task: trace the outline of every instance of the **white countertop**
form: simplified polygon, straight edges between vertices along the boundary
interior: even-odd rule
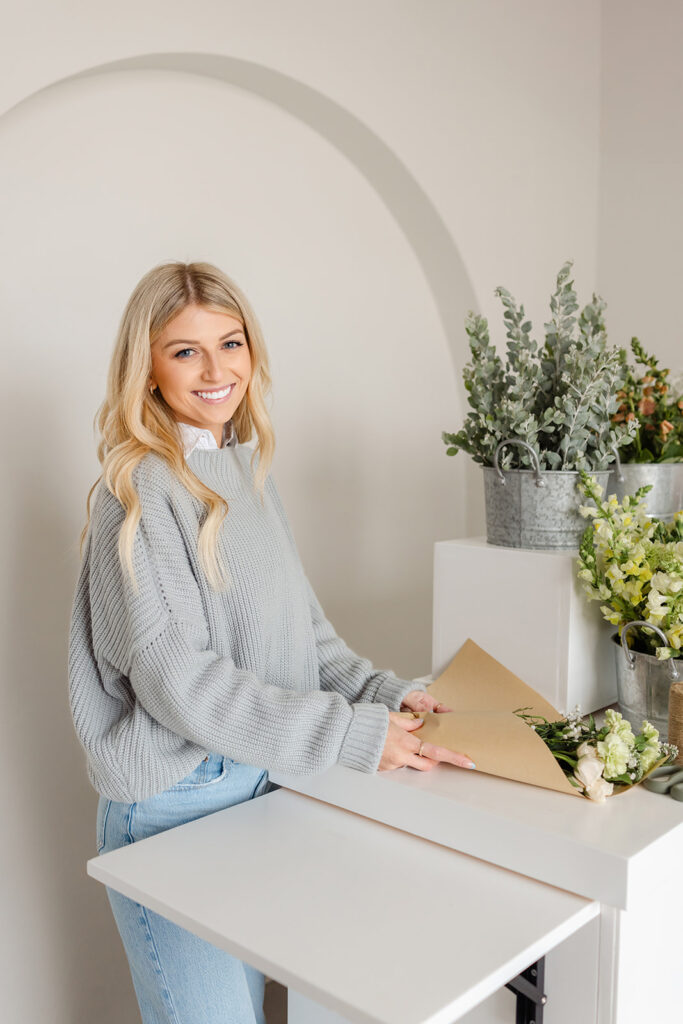
[[[683,844],[683,804],[637,787],[597,805],[587,800],[442,764],[427,774],[407,768],[371,775],[338,766],[316,777],[294,777],[271,772],[272,782],[519,873],[619,908],[627,908],[636,888],[640,896],[657,887],[660,879],[678,872]]]
[[[450,1024],[600,913],[598,904],[528,879],[372,821],[281,789],[88,861],[88,874],[224,949],[349,1020],[374,1024]]]

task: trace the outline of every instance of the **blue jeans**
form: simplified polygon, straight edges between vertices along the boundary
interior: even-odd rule
[[[107,887],[107,893],[128,960],[143,1024],[264,1024],[263,1003],[265,978],[263,974],[141,905]],[[127,804],[100,798],[97,813],[97,852],[102,854],[260,795],[267,789],[267,772],[217,755],[209,755],[195,770],[170,789],[140,802]],[[206,856],[215,856],[215,851],[208,850]]]

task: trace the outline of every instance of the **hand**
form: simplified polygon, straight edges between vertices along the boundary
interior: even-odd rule
[[[442,713],[454,710],[446,706],[425,692],[420,690],[416,690],[408,693],[403,699],[401,706],[401,710],[410,710],[414,712],[429,712]]]
[[[389,726],[384,748],[378,770],[383,771],[409,766],[422,771],[430,771],[440,762],[446,762],[460,767],[475,768],[474,764],[468,756],[419,740],[419,736],[412,735],[424,725],[421,719],[409,718],[395,712],[389,712]]]

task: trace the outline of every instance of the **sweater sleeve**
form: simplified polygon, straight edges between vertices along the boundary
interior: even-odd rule
[[[411,691],[426,689],[424,684],[399,678],[391,670],[376,670],[370,661],[353,652],[338,635],[326,616],[310,582],[304,572],[315,639],[321,686],[322,690],[340,693],[349,703],[362,702],[371,702],[385,705],[389,710],[398,710],[404,697]],[[296,556],[300,562],[298,549],[281,500],[274,482],[269,476],[272,497]]]
[[[255,674],[211,649],[208,627],[198,586],[181,531],[168,498],[155,494],[152,509],[142,500],[142,516],[134,538],[133,558],[137,587],[133,586],[118,557],[118,537],[124,518],[123,506],[102,486],[90,546],[90,604],[95,653],[127,678],[132,698],[160,725],[200,747],[242,762],[294,774],[311,774],[325,769],[337,762],[369,773],[377,769],[389,725],[387,709],[358,703],[351,707],[341,694],[318,691],[302,694],[262,682]]]

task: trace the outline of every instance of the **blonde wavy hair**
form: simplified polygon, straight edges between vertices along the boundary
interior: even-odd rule
[[[169,262],[153,268],[137,284],[123,313],[109,368],[105,398],[96,415],[95,424],[100,436],[97,453],[103,470],[89,491],[86,502],[87,518],[80,539],[81,553],[90,522],[92,496],[101,479],[127,512],[119,536],[118,549],[121,562],[136,587],[132,556],[135,533],[141,517],[140,501],[132,479],[134,470],[147,453],[153,452],[165,460],[185,488],[205,505],[207,510],[198,535],[198,555],[201,566],[214,590],[224,590],[228,583],[227,570],[220,560],[217,547],[218,532],[228,511],[228,503],[192,473],[185,460],[181,432],[171,410],[159,392],[148,390],[152,369],[151,346],[167,324],[191,303],[228,314],[242,321],[251,358],[251,375],[245,396],[231,419],[240,444],[251,440],[255,431],[257,442],[251,458],[252,471],[258,456],[258,466],[254,476],[255,489],[263,502],[263,491],[276,444],[265,400],[271,386],[268,356],[260,327],[247,298],[228,276],[210,263]]]

